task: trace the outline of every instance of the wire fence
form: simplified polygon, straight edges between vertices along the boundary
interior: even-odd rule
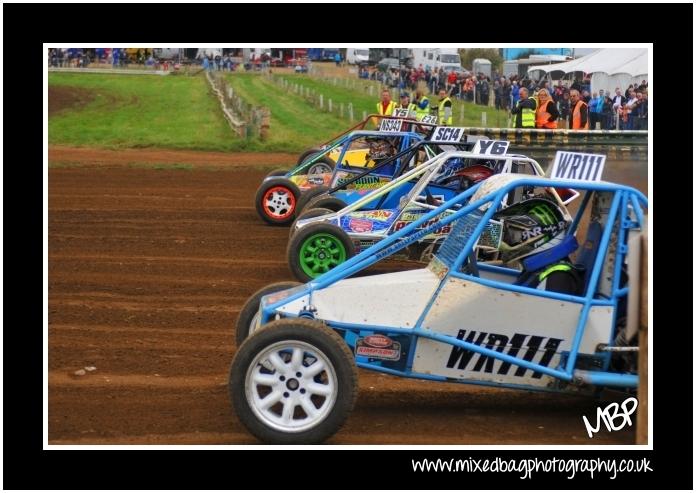
[[[260,138],[262,141],[267,140],[270,130],[270,123],[271,113],[269,108],[250,105],[245,100],[235,93],[232,87],[221,72],[216,72],[206,71],[206,77],[213,91],[219,99],[222,109],[224,115],[234,132],[242,138]]]

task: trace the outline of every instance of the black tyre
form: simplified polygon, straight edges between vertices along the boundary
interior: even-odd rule
[[[229,390],[232,403],[239,419],[252,434],[265,443],[282,444],[304,444],[321,443],[339,430],[350,415],[357,397],[358,375],[354,358],[348,346],[336,332],[317,321],[298,318],[276,320],[268,324],[266,329],[256,332],[241,345],[235,355],[230,369]]]
[[[348,205],[340,199],[327,195],[325,196],[320,196],[316,197],[308,202],[305,206],[305,210],[313,209],[318,208],[323,208],[328,209],[334,212],[337,212],[346,207]]]
[[[288,170],[284,169],[275,169],[267,174],[266,177],[275,177],[284,176],[287,174]]]
[[[293,222],[290,228],[289,237],[292,237],[296,230],[296,226],[297,222],[301,219],[307,219],[315,217],[319,217],[327,214],[331,214],[335,212],[328,209],[321,208],[316,209],[309,209],[300,214]]]
[[[304,152],[300,155],[298,159],[297,164],[298,165],[302,164],[309,156],[314,155],[322,151],[318,148],[313,148]]]
[[[256,317],[259,309],[261,298],[266,295],[295,287],[301,285],[299,282],[291,281],[284,281],[275,283],[265,286],[250,296],[243,306],[238,316],[235,327],[235,341],[238,348],[243,342],[254,330],[253,328],[256,323]]]
[[[318,223],[304,227],[291,236],[287,249],[287,256],[290,270],[300,282],[307,282],[327,272],[355,255],[354,245],[347,233],[335,225],[326,223]]]
[[[255,204],[257,212],[262,219],[268,223],[274,225],[285,225],[289,224],[294,220],[297,201],[301,193],[299,189],[294,183],[287,179],[279,177],[275,177],[264,181],[257,191],[255,200]]]
[[[319,196],[326,193],[330,188],[324,185],[321,185],[310,189],[304,192],[297,202],[296,212],[295,210],[296,217],[300,217],[299,216],[309,202]]]

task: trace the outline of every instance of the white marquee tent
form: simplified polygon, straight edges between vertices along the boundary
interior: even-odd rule
[[[564,73],[581,72],[592,74],[591,82],[592,92],[603,89],[613,95],[616,87],[620,87],[623,93],[630,84],[640,84],[642,80],[648,81],[648,48],[608,48],[598,50],[587,55],[570,61],[547,65],[529,66],[528,73],[537,70],[544,72],[560,71]]]

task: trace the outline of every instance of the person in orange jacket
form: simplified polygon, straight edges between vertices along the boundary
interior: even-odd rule
[[[557,129],[557,120],[560,115],[555,103],[546,88],[539,90],[537,96],[539,100],[539,104],[536,111],[536,128]]]

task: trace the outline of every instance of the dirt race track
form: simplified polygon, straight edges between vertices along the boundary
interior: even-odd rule
[[[233,328],[240,307],[251,293],[268,283],[291,278],[285,259],[287,230],[263,225],[253,209],[253,195],[265,172],[229,168],[217,170],[132,168],[112,163],[96,166],[50,168],[49,182],[49,444],[258,444],[236,419],[227,394],[228,369],[235,350]],[[337,444],[634,444],[634,427],[588,438],[581,416],[594,416],[599,403],[590,399],[402,379],[361,371],[357,406],[343,429],[328,442]],[[74,372],[90,365],[97,369],[77,377]],[[69,160],[80,162],[75,152]]]

